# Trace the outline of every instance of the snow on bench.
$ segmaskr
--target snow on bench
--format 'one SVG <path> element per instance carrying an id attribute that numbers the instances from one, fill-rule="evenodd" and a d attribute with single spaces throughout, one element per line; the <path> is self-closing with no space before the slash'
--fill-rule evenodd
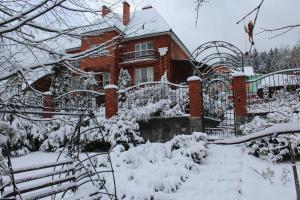
<path id="1" fill-rule="evenodd" d="M 76 176 L 74 175 L 75 171 L 75 166 L 72 160 L 67 160 L 36 165 L 32 166 L 17 168 L 13 169 L 6 174 L 5 175 L 9 176 L 19 174 L 20 178 L 15 178 L 14 181 L 10 180 L 3 182 L 0 188 L 1 192 L 1 199 L 5 198 L 14 197 L 21 195 L 21 199 L 25 200 L 34 199 L 38 199 L 42 198 L 77 188 Z M 43 181 L 34 182 L 36 180 L 43 179 L 48 177 L 50 178 Z M 24 183 L 30 184 L 25 186 L 17 186 Z M 28 172 L 34 172 L 34 175 L 25 174 Z M 61 166 L 61 169 L 55 170 L 55 167 L 58 167 Z M 48 169 L 47 173 L 39 170 L 43 170 Z M 55 175 L 60 177 L 59 178 L 53 179 Z M 30 194 L 24 195 L 22 194 L 31 192 Z M 52 167 L 54 171 L 49 171 Z M 66 164 L 67 166 L 63 168 Z M 16 188 L 13 186 L 16 185 Z M 51 187 L 52 186 L 50 189 L 47 187 Z"/>
<path id="2" fill-rule="evenodd" d="M 25 172 L 27 172 L 37 170 L 48 168 L 59 166 L 67 164 L 71 164 L 74 162 L 71 160 L 63 160 L 65 161 L 53 162 L 44 164 L 34 165 L 35 166 L 24 167 L 16 168 L 13 170 L 14 174 Z"/>
<path id="3" fill-rule="evenodd" d="M 278 124 L 274 125 L 256 133 L 243 136 L 237 138 L 233 138 L 221 140 L 216 140 L 212 142 L 207 143 L 209 144 L 220 144 L 224 145 L 239 144 L 257 139 L 268 136 L 285 134 L 289 134 L 300 133 L 300 123 L 298 122 L 294 122 L 292 123 L 286 123 Z"/>
<path id="4" fill-rule="evenodd" d="M 43 191 L 37 192 L 33 194 L 25 195 L 22 196 L 22 200 L 26 199 L 27 200 L 33 200 L 40 199 L 46 197 L 63 192 L 68 190 L 73 189 L 77 187 L 77 183 L 75 182 L 71 183 L 68 183 L 62 186 L 54 188 L 49 189 L 45 191 Z M 20 196 L 19 198 L 18 196 L 17 200 L 21 200 Z"/>

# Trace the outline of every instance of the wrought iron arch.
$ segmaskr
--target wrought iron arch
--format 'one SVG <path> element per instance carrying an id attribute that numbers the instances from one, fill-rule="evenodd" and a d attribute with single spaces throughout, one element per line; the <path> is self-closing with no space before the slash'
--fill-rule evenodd
<path id="1" fill-rule="evenodd" d="M 215 63 L 219 63 L 226 62 L 229 68 L 231 68 L 235 71 L 244 71 L 243 65 L 244 67 L 243 53 L 239 48 L 234 45 L 227 42 L 221 41 L 210 41 L 212 42 L 208 42 L 201 45 L 196 49 L 194 51 L 191 56 L 190 60 L 194 68 L 194 74 L 200 76 L 200 77 L 205 79 L 206 75 L 202 73 L 203 66 L 204 67 L 208 68 L 207 67 Z M 207 64 L 212 61 L 214 62 L 211 64 Z M 210 51 L 214 51 L 211 54 Z M 229 60 L 232 62 L 227 62 Z"/>

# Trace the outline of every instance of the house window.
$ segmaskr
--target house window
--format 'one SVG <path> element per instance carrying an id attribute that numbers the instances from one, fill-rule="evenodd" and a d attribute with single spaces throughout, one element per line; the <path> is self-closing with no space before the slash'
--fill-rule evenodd
<path id="1" fill-rule="evenodd" d="M 148 82 L 153 81 L 153 67 L 148 67 L 146 68 L 139 68 L 135 70 L 135 83 L 138 84 L 144 82 Z"/>
<path id="2" fill-rule="evenodd" d="M 102 73 L 104 74 L 96 75 L 96 78 L 99 84 L 100 88 L 104 88 L 105 86 L 110 84 L 110 74 L 111 73 L 107 72 Z"/>
<path id="3" fill-rule="evenodd" d="M 152 55 L 150 54 L 153 53 L 154 45 L 153 47 L 153 42 L 146 42 L 144 43 L 139 43 L 135 45 L 135 56 L 136 58 L 143 57 L 148 55 Z"/>
<path id="4" fill-rule="evenodd" d="M 110 73 L 106 72 L 103 74 L 103 87 L 106 87 L 104 86 L 109 85 L 110 81 Z"/>

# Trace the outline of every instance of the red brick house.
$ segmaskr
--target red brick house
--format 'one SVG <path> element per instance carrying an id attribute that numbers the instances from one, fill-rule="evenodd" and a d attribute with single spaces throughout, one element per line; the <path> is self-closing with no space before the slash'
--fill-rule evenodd
<path id="1" fill-rule="evenodd" d="M 71 54 L 81 52 L 112 40 L 114 37 L 122 36 L 118 42 L 108 47 L 108 55 L 95 55 L 87 57 L 73 64 L 82 70 L 87 71 L 91 71 L 100 73 L 96 77 L 101 88 L 108 84 L 117 84 L 118 80 L 119 72 L 121 68 L 128 70 L 131 76 L 133 84 L 149 81 L 156 81 L 160 80 L 162 75 L 166 73 L 169 81 L 177 83 L 185 82 L 188 76 L 192 75 L 192 67 L 188 60 L 190 56 L 190 52 L 188 50 L 157 11 L 151 6 L 145 6 L 141 10 L 130 13 L 130 6 L 128 2 L 123 1 L 123 16 L 112 12 L 104 5 L 102 11 L 102 16 L 105 23 L 98 29 L 85 33 L 85 37 L 81 38 L 81 45 L 73 48 L 67 49 L 66 52 Z"/>

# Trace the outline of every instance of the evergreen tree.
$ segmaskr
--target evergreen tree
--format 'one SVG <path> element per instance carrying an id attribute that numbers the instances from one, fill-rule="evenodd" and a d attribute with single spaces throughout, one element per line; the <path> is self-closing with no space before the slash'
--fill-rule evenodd
<path id="1" fill-rule="evenodd" d="M 267 68 L 266 64 L 267 60 L 266 62 L 267 58 L 267 54 L 266 51 L 262 51 L 260 54 L 261 62 L 260 68 L 258 72 L 259 73 L 266 73 L 266 68 Z"/>
<path id="2" fill-rule="evenodd" d="M 252 61 L 253 61 L 252 65 L 255 71 L 259 71 L 261 63 L 261 61 L 259 55 L 259 54 L 256 48 L 254 48 L 252 54 Z"/>
<path id="3" fill-rule="evenodd" d="M 130 86 L 131 80 L 132 80 L 130 75 L 128 71 L 128 70 L 121 68 L 119 76 L 118 85 L 120 90 L 124 90 L 126 88 Z"/>

